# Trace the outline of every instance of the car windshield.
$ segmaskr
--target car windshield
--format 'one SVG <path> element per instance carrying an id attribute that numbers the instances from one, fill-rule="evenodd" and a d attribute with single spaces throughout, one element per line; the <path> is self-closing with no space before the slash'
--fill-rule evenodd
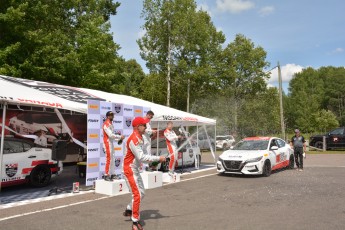
<path id="1" fill-rule="evenodd" d="M 216 140 L 226 140 L 228 138 L 226 137 L 216 137 Z"/>
<path id="2" fill-rule="evenodd" d="M 269 140 L 242 140 L 233 147 L 233 150 L 266 150 L 268 147 Z"/>

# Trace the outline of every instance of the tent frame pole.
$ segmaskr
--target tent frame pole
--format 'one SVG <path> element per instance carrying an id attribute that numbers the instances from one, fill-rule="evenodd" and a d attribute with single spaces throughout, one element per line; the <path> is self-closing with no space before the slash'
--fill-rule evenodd
<path id="1" fill-rule="evenodd" d="M 7 102 L 5 102 L 4 101 L 3 106 L 2 122 L 1 137 L 0 154 L 0 193 L 1 191 L 2 176 L 3 166 L 3 156 L 4 144 L 5 128 L 6 111 L 7 106 Z"/>

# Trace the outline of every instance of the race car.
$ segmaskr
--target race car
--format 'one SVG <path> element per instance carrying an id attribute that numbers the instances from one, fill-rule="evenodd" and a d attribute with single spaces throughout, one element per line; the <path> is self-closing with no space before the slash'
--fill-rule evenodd
<path id="1" fill-rule="evenodd" d="M 197 161 L 199 165 L 201 161 L 201 152 L 199 147 L 195 145 L 190 146 L 190 144 L 187 144 L 180 149 L 179 150 L 177 156 L 177 163 L 175 164 L 175 168 L 188 166 L 194 166 L 195 164 L 195 158 L 197 158 Z M 152 143 L 151 154 L 154 155 L 163 156 L 167 156 L 169 155 L 165 140 L 160 138 L 159 142 L 159 146 L 158 155 L 157 152 L 157 141 L 153 141 Z M 168 158 L 167 162 L 158 164 L 157 168 L 161 171 L 165 172 L 169 170 L 169 160 Z"/>
<path id="2" fill-rule="evenodd" d="M 38 146 L 31 142 L 23 139 L 15 138 L 5 138 L 4 140 L 3 159 L 1 185 L 3 187 L 19 184 L 27 183 L 28 182 L 35 187 L 43 187 L 49 184 L 51 177 L 61 173 L 63 169 L 62 163 L 52 160 L 52 150 L 44 147 Z"/>
<path id="3" fill-rule="evenodd" d="M 288 144 L 282 139 L 275 137 L 249 137 L 242 140 L 229 150 L 226 151 L 221 154 L 217 162 L 217 171 L 221 174 L 226 173 L 235 174 L 262 175 L 267 177 L 271 175 L 272 170 L 275 170 L 285 168 L 294 168 L 294 154 L 289 144 Z"/>

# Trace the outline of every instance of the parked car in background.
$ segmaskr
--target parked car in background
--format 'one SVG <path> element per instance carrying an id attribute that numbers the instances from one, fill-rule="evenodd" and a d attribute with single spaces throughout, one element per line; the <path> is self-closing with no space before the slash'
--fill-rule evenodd
<path id="1" fill-rule="evenodd" d="M 223 173 L 236 174 L 259 175 L 270 176 L 272 170 L 284 168 L 294 168 L 294 154 L 289 144 L 288 144 L 282 139 L 274 137 L 249 137 L 240 141 L 232 148 L 222 153 L 217 162 L 217 169 L 218 173 L 223 174 Z"/>
<path id="2" fill-rule="evenodd" d="M 233 136 L 231 135 L 223 135 L 221 136 L 216 136 L 216 148 L 219 149 L 225 150 L 230 149 L 230 147 L 234 144 L 235 140 Z"/>
<path id="3" fill-rule="evenodd" d="M 200 149 L 201 150 L 210 150 L 210 145 L 207 138 L 207 134 L 206 136 L 204 133 L 202 133 L 198 135 L 198 146 Z M 210 141 L 212 149 L 215 150 L 215 143 L 214 139 L 209 136 Z"/>
<path id="4" fill-rule="evenodd" d="M 62 162 L 59 162 L 52 160 L 52 149 L 42 147 L 36 145 L 32 142 L 17 138 L 5 138 L 4 140 L 2 171 L 1 186 L 4 187 L 28 182 L 35 187 L 43 187 L 49 184 L 51 177 L 61 173 L 63 168 Z"/>
<path id="5" fill-rule="evenodd" d="M 309 145 L 320 149 L 323 149 L 323 138 L 325 135 L 326 139 L 326 149 L 330 149 L 345 148 L 345 127 L 339 127 L 325 134 L 321 135 L 315 135 L 310 137 Z"/>
<path id="6" fill-rule="evenodd" d="M 176 169 L 177 168 L 182 166 L 194 166 L 195 164 L 195 157 L 196 157 L 199 164 L 200 164 L 201 160 L 201 153 L 200 148 L 195 145 L 186 144 L 185 146 L 180 149 L 179 150 L 177 156 L 177 164 L 175 164 Z M 169 155 L 165 139 L 160 139 L 159 142 L 158 155 L 157 152 L 157 140 L 152 141 L 151 150 L 151 154 L 154 155 L 163 156 L 167 156 Z M 161 171 L 165 172 L 169 170 L 168 168 L 169 162 L 168 160 L 167 162 L 158 164 L 157 168 Z M 178 146 L 183 143 L 181 142 L 182 143 L 178 143 Z"/>

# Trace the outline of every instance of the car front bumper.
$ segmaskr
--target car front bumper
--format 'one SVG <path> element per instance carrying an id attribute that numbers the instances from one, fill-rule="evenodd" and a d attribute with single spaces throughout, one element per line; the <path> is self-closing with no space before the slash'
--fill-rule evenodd
<path id="1" fill-rule="evenodd" d="M 254 175 L 258 175 L 262 174 L 263 165 L 263 161 L 262 161 L 247 163 L 239 161 L 223 160 L 218 160 L 217 163 L 217 173 L 238 174 Z"/>

